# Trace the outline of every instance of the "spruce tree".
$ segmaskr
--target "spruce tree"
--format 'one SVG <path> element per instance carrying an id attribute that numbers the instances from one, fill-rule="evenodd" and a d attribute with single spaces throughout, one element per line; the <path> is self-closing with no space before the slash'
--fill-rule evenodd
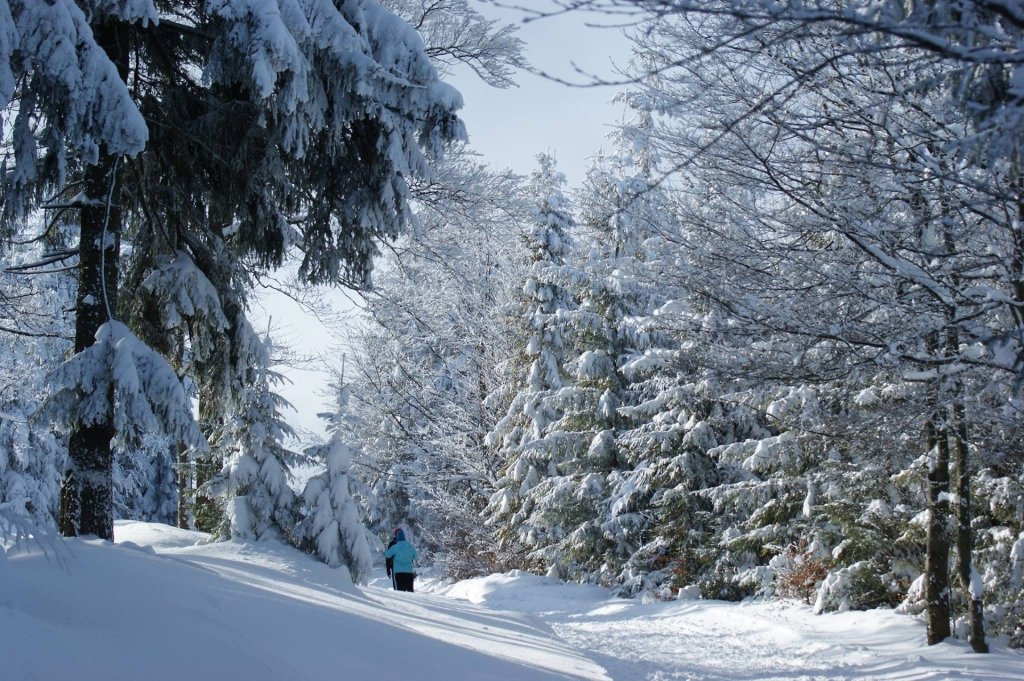
<path id="1" fill-rule="evenodd" d="M 547 570 L 557 563 L 546 551 L 572 532 L 595 498 L 590 487 L 583 489 L 575 509 L 562 507 L 562 501 L 579 491 L 567 476 L 569 466 L 584 453 L 589 442 L 573 436 L 561 422 L 571 407 L 561 400 L 571 379 L 566 363 L 567 313 L 575 307 L 565 282 L 571 271 L 566 264 L 575 220 L 562 189 L 566 181 L 550 155 L 538 156 L 539 168 L 533 173 L 526 191 L 535 200 L 530 223 L 524 227 L 524 243 L 533 262 L 524 282 L 518 308 L 522 316 L 518 324 L 525 373 L 510 400 L 507 412 L 486 437 L 505 462 L 503 475 L 487 507 L 488 522 L 499 527 L 499 537 L 507 550 L 529 552 L 528 563 Z"/>
<path id="2" fill-rule="evenodd" d="M 236 283 L 221 275 L 241 263 L 260 272 L 279 264 L 287 247 L 300 244 L 303 252 L 302 276 L 309 281 L 368 284 L 376 240 L 396 236 L 408 222 L 408 180 L 429 175 L 429 163 L 447 141 L 464 135 L 454 111 L 462 104 L 457 93 L 440 82 L 413 29 L 373 1 L 311 2 L 299 8 L 242 6 L 226 3 L 137 3 L 93 7 L 88 19 L 74 2 L 14 3 L 0 46 L 6 59 L 0 73 L 0 95 L 16 103 L 5 177 L 4 215 L 10 220 L 35 208 L 81 211 L 76 351 L 85 352 L 103 325 L 122 317 L 118 301 L 122 233 L 132 241 L 128 254 L 141 282 L 160 259 L 185 251 L 217 286 Z M 62 524 L 64 531 L 111 537 L 113 404 L 105 415 L 74 426 Z M 244 286 L 227 286 L 227 319 L 237 329 L 244 327 Z M 229 382 L 245 370 L 223 364 L 206 374 Z M 223 354 L 228 361 L 244 357 L 244 348 Z M 59 197 L 44 204 L 43 195 Z"/>
<path id="3" fill-rule="evenodd" d="M 330 415 L 329 442 L 312 453 L 313 458 L 320 459 L 326 464 L 326 470 L 309 479 L 303 492 L 306 516 L 298 530 L 300 545 L 318 556 L 331 567 L 345 565 L 356 583 L 366 583 L 372 570 L 372 559 L 367 529 L 362 520 L 362 511 L 356 497 L 358 481 L 352 474 L 353 453 L 348 441 L 351 416 L 349 412 L 350 388 L 344 385 L 338 389 L 338 398 L 334 413 Z"/>

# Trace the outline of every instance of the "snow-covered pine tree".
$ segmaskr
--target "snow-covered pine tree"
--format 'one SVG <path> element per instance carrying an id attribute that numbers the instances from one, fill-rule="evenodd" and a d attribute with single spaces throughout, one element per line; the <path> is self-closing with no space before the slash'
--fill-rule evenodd
<path id="1" fill-rule="evenodd" d="M 114 490 L 114 518 L 136 520 L 174 525 L 177 521 L 179 487 L 177 473 L 177 443 L 163 436 L 153 435 L 145 435 L 136 443 L 115 441 L 113 470 Z"/>
<path id="2" fill-rule="evenodd" d="M 68 257 L 69 228 L 59 220 L 44 225 L 33 219 L 30 227 L 39 233 L 25 245 L 11 245 L 6 258 L 7 268 L 0 276 L 3 317 L 0 327 L 10 338 L 0 369 L 8 387 L 0 411 L 7 416 L 1 425 L 4 459 L 0 466 L 0 504 L 7 504 L 16 514 L 26 516 L 40 529 L 55 527 L 59 502 L 59 488 L 67 447 L 49 428 L 34 427 L 27 422 L 44 397 L 44 377 L 70 349 L 68 320 L 53 317 L 53 309 L 73 309 L 75 287 L 73 278 L 65 271 L 50 271 Z M 117 441 L 114 448 L 113 492 L 115 517 L 173 523 L 176 495 L 174 470 L 163 439 L 154 435 L 143 435 L 140 442 Z"/>
<path id="3" fill-rule="evenodd" d="M 208 440 L 213 440 L 217 429 L 234 413 L 243 382 L 239 371 L 245 372 L 247 357 L 232 357 L 237 345 L 238 330 L 228 322 L 228 313 L 238 314 L 233 292 L 248 283 L 243 269 L 230 267 L 230 257 L 222 255 L 225 245 L 211 233 L 205 241 L 194 240 L 192 248 L 161 256 L 150 253 L 133 260 L 127 275 L 132 279 L 142 278 L 134 287 L 138 292 L 126 307 L 126 313 L 146 335 L 152 345 L 172 354 L 182 374 L 187 375 L 196 392 L 200 421 Z M 218 533 L 224 526 L 223 506 L 200 489 L 223 467 L 224 453 L 217 447 L 204 450 L 179 449 L 177 453 L 178 493 L 179 508 L 177 524 Z M 192 252 L 202 259 L 205 270 L 193 260 Z M 211 281 L 206 272 L 217 279 Z"/>
<path id="4" fill-rule="evenodd" d="M 651 398 L 648 379 L 667 378 L 671 367 L 656 360 L 670 357 L 676 342 L 652 316 L 673 294 L 662 285 L 654 268 L 661 265 L 661 254 L 650 252 L 651 244 L 660 243 L 675 230 L 672 207 L 655 181 L 657 155 L 650 144 L 650 114 L 633 102 L 637 117 L 618 131 L 613 155 L 596 157 L 580 196 L 581 224 L 589 253 L 581 266 L 582 278 L 576 288 L 580 306 L 573 314 L 573 349 L 580 354 L 575 363 L 580 386 L 592 388 L 596 431 L 587 455 L 596 471 L 604 476 L 598 514 L 593 523 L 602 539 L 599 545 L 588 546 L 590 574 L 585 576 L 607 582 L 627 582 L 627 592 L 642 587 L 642 570 L 623 569 L 640 547 L 648 541 L 655 514 L 648 504 L 654 494 L 652 458 L 638 433 L 647 421 L 637 406 Z M 656 365 L 660 370 L 646 373 L 636 367 Z M 664 455 L 659 447 L 655 457 Z"/>
<path id="5" fill-rule="evenodd" d="M 719 474 L 707 450 L 722 442 L 733 442 L 735 437 L 769 434 L 750 411 L 721 399 L 725 390 L 709 380 L 704 369 L 707 337 L 698 339 L 686 288 L 666 286 L 666 274 L 679 266 L 681 229 L 667 188 L 658 180 L 650 116 L 637 96 L 638 119 L 621 130 L 615 157 L 599 158 L 580 200 L 587 257 L 564 281 L 580 302 L 578 307 L 565 312 L 567 347 L 576 381 L 559 391 L 566 409 L 554 426 L 563 438 L 587 442 L 580 456 L 562 465 L 561 489 L 590 484 L 592 509 L 569 535 L 546 550 L 567 577 L 623 584 L 624 593 L 684 585 L 708 575 L 692 559 L 701 537 L 700 512 L 706 505 L 691 494 L 718 482 Z M 568 517 L 582 494 L 544 500 L 549 518 Z"/>
<path id="6" fill-rule="evenodd" d="M 532 259 L 517 307 L 521 316 L 517 324 L 521 346 L 518 357 L 527 367 L 510 394 L 507 411 L 487 437 L 489 446 L 494 447 L 505 466 L 487 508 L 488 522 L 496 528 L 504 551 L 514 554 L 522 551 L 526 562 L 534 568 L 550 569 L 558 563 L 556 552 L 548 553 L 594 514 L 598 490 L 591 479 L 573 480 L 570 473 L 571 463 L 584 457 L 593 438 L 573 432 L 573 424 L 564 421 L 572 406 L 562 399 L 570 396 L 571 377 L 566 365 L 567 313 L 575 307 L 568 287 L 573 271 L 567 264 L 574 223 L 570 204 L 563 192 L 565 181 L 550 155 L 541 154 L 526 191 L 535 203 L 523 239 Z"/>
<path id="7" fill-rule="evenodd" d="M 5 268 L 0 274 L 0 336 L 4 341 L 0 359 L 0 382 L 4 387 L 0 397 L 0 508 L 27 526 L 46 531 L 56 527 L 60 488 L 67 444 L 50 429 L 34 427 L 28 420 L 45 396 L 45 376 L 69 349 L 71 332 L 68 319 L 54 316 L 54 309 L 66 310 L 73 307 L 75 282 L 65 271 L 48 271 L 66 255 L 66 227 L 56 221 L 47 232 L 37 219 L 25 226 L 41 234 L 24 244 L 11 244 L 4 253 Z"/>
<path id="8" fill-rule="evenodd" d="M 10 517 L 16 517 L 31 526 L 50 529 L 55 523 L 58 503 L 62 464 L 65 453 L 60 440 L 47 431 L 34 429 L 27 425 L 28 416 L 34 408 L 34 404 L 22 404 L 14 399 L 8 398 L 0 405 L 3 415 L 0 419 L 0 509 Z"/>
<path id="9" fill-rule="evenodd" d="M 13 3 L 1 47 L 5 57 L 25 56 L 0 73 L 0 95 L 16 102 L 11 146 L 6 149 L 15 171 L 6 176 L 5 215 L 11 216 L 39 206 L 43 192 L 59 198 L 50 207 L 82 207 L 78 351 L 90 345 L 98 327 L 116 316 L 119 236 L 123 217 L 131 224 L 133 239 L 164 238 L 176 230 L 163 254 L 202 241 L 203 229 L 232 227 L 231 255 L 263 267 L 278 264 L 285 248 L 300 236 L 304 246 L 303 276 L 316 281 L 345 279 L 363 286 L 368 280 L 375 239 L 397 235 L 408 219 L 408 179 L 429 174 L 428 157 L 464 132 L 453 112 L 461 103 L 456 92 L 440 83 L 413 29 L 372 0 L 348 0 L 342 3 L 314 2 L 299 7 L 229 3 L 175 5 L 180 22 L 163 21 L 152 2 L 93 7 L 88 19 L 74 3 Z M 66 531 L 109 534 L 110 423 L 97 423 L 72 435 L 72 459 L 83 474 L 70 476 Z M 138 154 L 148 136 L 139 107 L 160 132 L 134 163 L 124 163 L 121 154 Z M 81 521 L 81 496 L 97 501 L 100 510 Z M 81 177 L 85 183 L 87 201 L 73 200 Z M 140 71 L 130 90 L 126 84 L 130 68 Z M 103 489 L 85 490 L 82 481 L 96 481 Z M 128 184 L 117 181 L 119 172 L 131 176 Z M 33 152 L 40 141 L 47 146 L 40 155 Z M 29 123 L 38 113 L 42 126 Z M 156 200 L 170 192 L 172 201 Z"/>
<path id="10" fill-rule="evenodd" d="M 193 247 L 191 251 L 206 259 L 202 264 L 218 278 L 216 286 L 188 253 L 180 250 L 173 259 L 165 258 L 140 286 L 156 307 L 153 313 L 167 331 L 187 332 L 188 352 L 185 358 L 199 387 L 199 412 L 212 450 L 183 452 L 181 477 L 188 483 L 183 492 L 192 496 L 189 518 L 181 518 L 222 537 L 257 538 L 270 534 L 299 544 L 303 538 L 293 535 L 299 511 L 295 495 L 289 484 L 291 462 L 299 457 L 283 444 L 292 433 L 279 412 L 288 405 L 273 390 L 283 377 L 273 370 L 272 341 L 255 333 L 242 311 L 249 280 L 248 271 L 225 255 L 213 257 L 227 247 L 211 233 L 206 248 Z"/>
<path id="11" fill-rule="evenodd" d="M 350 390 L 346 384 L 339 388 L 335 412 L 329 415 L 329 442 L 309 453 L 312 459 L 323 462 L 327 469 L 309 479 L 302 494 L 305 517 L 295 532 L 300 547 L 318 556 L 331 567 L 346 566 L 356 583 L 366 583 L 372 570 L 372 558 L 368 536 L 369 532 L 362 519 L 362 512 L 355 495 L 358 481 L 352 473 L 353 451 L 347 440 L 351 431 L 349 410 Z"/>
<path id="12" fill-rule="evenodd" d="M 1019 398 L 1006 399 L 1006 386 L 996 387 L 995 381 L 987 384 L 968 387 L 993 422 L 993 426 L 983 429 L 987 437 L 974 443 L 977 469 L 972 480 L 974 494 L 973 507 L 976 515 L 975 568 L 985 594 L 985 609 L 986 625 L 992 633 L 1009 636 L 1011 646 L 1024 649 L 1024 450 L 1019 416 L 1022 405 Z M 957 625 L 964 625 L 966 608 L 959 607 Z"/>
<path id="13" fill-rule="evenodd" d="M 640 452 L 661 440 L 677 457 L 661 457 L 649 471 L 662 489 L 655 498 L 664 522 L 637 562 L 656 568 L 675 586 L 699 582 L 706 594 L 727 598 L 772 589 L 775 573 L 768 560 L 799 541 L 808 524 L 801 510 L 813 486 L 811 470 L 829 451 L 816 436 L 835 406 L 827 381 L 849 369 L 847 362 L 823 332 L 817 345 L 785 334 L 791 319 L 827 319 L 821 312 L 832 301 L 835 315 L 849 297 L 822 295 L 823 308 L 810 304 L 804 290 L 835 291 L 836 281 L 813 271 L 813 265 L 839 252 L 831 235 L 806 240 L 796 249 L 785 237 L 787 225 L 804 225 L 807 216 L 798 209 L 773 213 L 772 186 L 747 182 L 742 172 L 732 172 L 771 140 L 762 134 L 769 124 L 743 120 L 733 132 L 716 138 L 716 122 L 742 115 L 756 98 L 757 75 L 771 70 L 738 52 L 722 59 L 709 74 L 683 67 L 678 74 L 657 73 L 643 81 L 642 97 L 659 115 L 653 130 L 655 146 L 681 155 L 706 153 L 713 161 L 687 171 L 678 183 L 663 177 L 660 184 L 673 192 L 680 228 L 661 237 L 659 271 L 671 282 L 675 300 L 666 301 L 658 316 L 679 338 L 679 349 L 660 358 L 656 352 L 628 367 L 643 373 L 649 363 L 656 370 L 649 387 L 661 386 L 634 415 L 669 407 L 633 433 Z M 666 23 L 663 34 L 645 45 L 649 60 L 671 59 L 669 53 L 691 49 L 685 26 Z M 677 95 L 684 83 L 703 98 L 701 107 L 690 109 Z M 675 375 L 658 375 L 657 361 L 673 366 Z"/>
<path id="14" fill-rule="evenodd" d="M 188 349 L 196 371 L 201 415 L 211 431 L 236 418 L 245 379 L 247 291 L 257 275 L 279 264 L 291 244 L 300 247 L 300 280 L 367 287 L 377 240 L 396 236 L 409 221 L 409 183 L 430 176 L 429 162 L 446 142 L 463 134 L 453 111 L 461 104 L 456 93 L 440 82 L 412 28 L 373 1 L 333 3 L 315 2 L 302 7 L 303 17 L 285 10 L 262 13 L 225 4 L 206 17 L 211 35 L 236 36 L 202 45 L 196 58 L 212 81 L 206 97 L 195 98 L 205 85 L 188 61 L 155 70 L 158 91 L 142 100 L 142 109 L 165 130 L 188 132 L 154 138 L 141 162 L 132 166 L 136 183 L 137 252 L 143 260 L 139 270 L 160 266 L 160 259 L 184 251 L 221 295 L 221 316 L 187 317 Z M 198 462 L 198 486 L 203 485 L 216 461 Z M 201 523 L 217 523 L 217 513 L 199 510 Z M 212 343 L 222 328 L 235 346 Z M 152 196 L 168 196 L 158 211 L 151 210 Z M 232 34 L 225 28 L 237 23 L 246 29 Z M 252 104 L 239 107 L 239 92 Z M 183 147 L 192 163 L 182 166 Z"/>
<path id="15" fill-rule="evenodd" d="M 718 452 L 785 485 L 824 467 L 823 455 L 852 453 L 850 465 L 862 467 L 866 457 L 894 456 L 866 436 L 849 449 L 823 446 L 825 427 L 850 418 L 849 396 L 889 371 L 913 394 L 917 413 L 904 424 L 894 417 L 889 429 L 915 444 L 929 466 L 927 565 L 929 641 L 940 641 L 949 631 L 947 564 L 952 539 L 944 529 L 949 506 L 949 464 L 960 454 L 958 482 L 970 480 L 972 442 L 985 441 L 971 429 L 982 425 L 963 386 L 976 376 L 982 386 L 1003 372 L 1016 373 L 1020 333 L 1018 318 L 994 301 L 1012 299 L 1020 278 L 988 258 L 992 253 L 1017 253 L 1015 221 L 989 218 L 1013 214 L 1016 144 L 997 123 L 1007 102 L 986 68 L 973 75 L 969 87 L 947 62 L 929 60 L 907 46 L 886 43 L 892 24 L 854 42 L 825 31 L 795 10 L 784 23 L 774 19 L 759 26 L 749 49 L 736 49 L 731 40 L 748 41 L 750 23 L 726 16 L 710 19 L 698 37 L 669 15 L 644 38 L 651 62 L 670 66 L 651 69 L 651 96 L 667 125 L 658 139 L 680 157 L 702 161 L 686 165 L 684 190 L 692 193 L 687 218 L 697 231 L 678 275 L 701 303 L 713 306 L 728 323 L 733 339 L 747 339 L 747 347 L 732 343 L 732 370 L 747 373 L 748 385 L 761 384 L 762 397 L 738 391 L 732 393 L 777 420 L 792 444 L 788 462 L 758 444 Z M 970 638 L 977 649 L 984 649 L 979 593 L 970 586 L 970 488 L 964 483 L 957 493 L 960 580 L 970 593 Z M 765 513 L 746 529 L 798 529 L 796 494 L 785 493 L 773 514 Z M 776 552 L 785 533 L 759 547 Z M 703 54 L 699 68 L 692 68 L 686 55 Z M 726 363 L 717 363 L 719 376 L 729 376 Z M 782 90 L 765 91 L 763 83 L 781 84 Z M 902 438 L 894 457 L 905 458 Z M 792 412 L 779 403 L 800 405 Z"/>
<path id="16" fill-rule="evenodd" d="M 559 495 L 548 500 L 542 513 L 565 524 L 567 534 L 545 549 L 549 564 L 557 564 L 557 571 L 564 577 L 576 579 L 608 579 L 607 572 L 615 554 L 623 561 L 637 548 L 639 531 L 634 525 L 637 516 L 623 504 L 612 503 L 613 488 L 623 481 L 623 462 L 619 447 L 619 432 L 625 424 L 619 409 L 630 404 L 633 396 L 620 368 L 631 356 L 647 348 L 650 336 L 634 324 L 645 309 L 650 286 L 637 273 L 643 241 L 653 226 L 645 209 L 652 205 L 643 181 L 627 173 L 633 158 L 598 156 L 579 199 L 581 221 L 575 241 L 579 252 L 572 269 L 564 268 L 559 279 L 577 304 L 564 312 L 566 370 L 573 379 L 558 392 L 557 402 L 563 415 L 552 427 L 564 441 L 575 440 L 572 458 L 560 464 Z M 575 525 L 564 519 L 576 517 Z"/>
<path id="17" fill-rule="evenodd" d="M 119 7 L 103 6 L 87 17 L 77 2 L 65 0 L 48 3 L 16 1 L 4 4 L 0 45 L 0 101 L 5 139 L 4 157 L 10 170 L 4 177 L 3 207 L 7 234 L 15 226 L 10 220 L 19 218 L 39 207 L 54 189 L 62 189 L 69 176 L 76 176 L 84 164 L 97 165 L 101 154 L 137 154 L 149 139 L 146 126 L 119 72 L 118 55 L 107 41 L 114 37 L 108 32 L 93 30 L 108 18 L 139 25 L 156 19 L 156 9 L 146 0 L 122 3 Z M 79 191 L 66 197 L 78 196 L 80 206 L 84 197 Z"/>
<path id="18" fill-rule="evenodd" d="M 157 436 L 198 448 L 206 448 L 206 442 L 192 416 L 190 403 L 176 374 L 165 360 L 136 338 L 122 323 L 114 321 L 101 325 L 94 344 L 65 362 L 48 376 L 49 394 L 33 417 L 41 424 L 54 421 L 74 433 L 76 428 L 96 428 L 97 424 L 110 423 L 111 439 L 115 436 L 127 447 L 137 447 L 148 437 Z M 107 480 L 105 498 L 86 498 L 89 503 L 97 505 L 95 512 L 104 514 L 112 526 L 113 496 L 112 461 L 105 473 Z M 62 502 L 62 510 L 76 511 L 75 500 Z"/>
<path id="19" fill-rule="evenodd" d="M 14 117 L 4 155 L 12 170 L 4 175 L 3 217 L 9 234 L 15 220 L 40 207 L 80 211 L 79 282 L 76 310 L 75 351 L 82 352 L 93 345 L 102 325 L 112 322 L 117 300 L 117 267 L 121 227 L 121 210 L 119 173 L 122 157 L 139 153 L 148 139 L 147 128 L 124 83 L 129 69 L 128 35 L 132 27 L 156 20 L 156 9 L 150 2 L 130 2 L 115 6 L 96 6 L 88 17 L 74 1 L 62 0 L 53 3 L 17 2 L 4 6 L 12 11 L 4 23 L 3 71 L 17 76 L 13 83 L 0 83 L 1 102 Z M 112 455 L 110 443 L 115 433 L 113 405 L 84 422 L 72 424 L 67 471 L 62 492 L 61 531 L 66 534 L 88 533 L 112 539 Z M 68 190 L 69 178 L 76 190 Z"/>
<path id="20" fill-rule="evenodd" d="M 395 238 L 409 224 L 409 181 L 431 176 L 430 159 L 442 154 L 445 144 L 466 135 L 454 112 L 462 105 L 460 94 L 440 81 L 415 29 L 373 0 L 316 1 L 303 6 L 300 16 L 283 6 L 269 15 L 254 6 L 239 10 L 233 3 L 219 4 L 211 19 L 217 38 L 210 46 L 203 73 L 225 97 L 218 105 L 219 132 L 245 153 L 230 163 L 246 163 L 245 174 L 233 173 L 243 191 L 218 196 L 213 207 L 237 220 L 232 238 L 238 250 L 268 264 L 277 264 L 296 227 L 301 244 L 300 276 L 307 281 L 367 287 L 377 240 Z M 249 112 L 234 112 L 232 91 L 239 88 L 255 105 Z M 246 27 L 254 24 L 258 30 L 224 31 L 227 26 Z M 223 163 L 218 157 L 209 159 L 212 169 Z"/>
<path id="21" fill-rule="evenodd" d="M 222 525 L 216 531 L 223 538 L 256 539 L 268 536 L 295 543 L 294 531 L 299 518 L 295 494 L 290 485 L 291 476 L 290 463 L 299 457 L 285 446 L 286 439 L 295 434 L 281 416 L 281 410 L 289 405 L 274 390 L 274 386 L 285 378 L 273 370 L 272 342 L 269 336 L 260 337 L 243 317 L 232 329 L 236 335 L 232 347 L 238 349 L 238 362 L 228 405 L 219 405 L 220 422 L 213 430 L 212 446 L 222 458 L 223 467 L 203 486 L 223 510 Z"/>

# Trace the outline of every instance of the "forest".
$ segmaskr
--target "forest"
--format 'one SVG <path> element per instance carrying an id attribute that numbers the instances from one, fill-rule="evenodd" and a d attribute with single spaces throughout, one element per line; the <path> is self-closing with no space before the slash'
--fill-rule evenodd
<path id="1" fill-rule="evenodd" d="M 113 535 L 115 519 L 164 523 L 237 540 L 280 539 L 365 582 L 391 528 L 404 527 L 430 563 L 453 580 L 516 570 L 613 588 L 622 597 L 805 600 L 817 613 L 886 607 L 924 617 L 931 645 L 955 636 L 984 653 L 992 635 L 1024 647 L 1024 8 L 1001 0 L 552 0 L 520 11 L 530 22 L 577 11 L 623 27 L 633 54 L 613 86 L 628 112 L 577 187 L 568 185 L 553 154 L 540 153 L 533 173 L 522 177 L 473 152 L 450 74 L 464 68 L 494 88 L 510 88 L 528 65 L 516 25 L 487 18 L 471 0 L 0 0 L 0 376 L 0 537 Z M 323 442 L 298 444 L 279 391 L 290 350 L 252 323 L 252 302 L 266 282 L 288 270 L 292 296 L 340 287 L 362 301 L 330 369 L 336 378 Z"/>

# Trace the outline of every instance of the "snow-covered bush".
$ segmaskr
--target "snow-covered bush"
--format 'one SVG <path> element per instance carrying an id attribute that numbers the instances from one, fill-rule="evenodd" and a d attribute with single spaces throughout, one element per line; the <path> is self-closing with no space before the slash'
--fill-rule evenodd
<path id="1" fill-rule="evenodd" d="M 75 287 L 74 279 L 65 272 L 48 273 L 26 276 L 21 269 L 45 260 L 48 248 L 57 249 L 67 235 L 61 226 L 54 225 L 47 240 L 32 239 L 30 244 L 9 245 L 3 252 L 5 269 L 0 270 L 0 329 L 20 330 L 26 333 L 3 333 L 0 355 L 0 471 L 0 506 L 16 516 L 27 519 L 38 528 L 46 529 L 55 527 L 59 503 L 59 494 L 67 453 L 67 442 L 49 428 L 30 423 L 30 418 L 44 398 L 46 376 L 61 360 L 70 347 L 68 318 L 54 315 L 54 310 L 66 310 L 74 305 Z M 42 231 L 41 215 L 37 215 L 24 227 Z"/>
<path id="2" fill-rule="evenodd" d="M 855 582 L 863 581 L 865 577 L 871 574 L 872 567 L 865 561 L 861 561 L 828 574 L 817 591 L 817 595 L 814 605 L 814 612 L 819 613 L 830 611 L 837 611 L 842 612 L 853 609 L 864 609 L 857 607 L 857 600 Z"/>
<path id="3" fill-rule="evenodd" d="M 876 562 L 866 560 L 857 562 L 829 573 L 820 585 L 814 604 L 815 612 L 862 610 L 880 607 L 892 607 L 898 603 L 903 594 L 899 589 L 899 585 L 885 578 Z"/>
<path id="4" fill-rule="evenodd" d="M 350 474 L 351 458 L 344 444 L 333 440 L 326 453 L 327 471 L 311 478 L 307 483 L 303 495 L 307 517 L 305 521 L 295 532 L 301 549 L 308 540 L 311 551 L 331 567 L 347 566 L 354 582 L 362 584 L 367 581 L 372 569 L 372 560 L 369 547 L 368 532 L 360 518 L 359 509 L 350 489 Z"/>
<path id="5" fill-rule="evenodd" d="M 975 543 L 976 569 L 985 591 L 987 622 L 992 631 L 1011 636 L 1019 646 L 1024 646 L 1024 559 L 1024 477 L 1019 478 L 1011 475 L 993 475 L 991 470 L 982 470 L 975 479 L 976 496 L 975 504 L 978 526 Z"/>
<path id="6" fill-rule="evenodd" d="M 786 597 L 797 598 L 811 604 L 819 592 L 819 588 L 828 576 L 831 563 L 830 556 L 824 555 L 812 548 L 808 548 L 804 540 L 800 545 L 788 547 L 785 551 L 774 558 L 769 564 L 778 574 L 776 589 L 777 594 Z"/>
<path id="7" fill-rule="evenodd" d="M 114 451 L 114 513 L 116 518 L 137 520 L 175 525 L 177 521 L 178 484 L 175 456 L 177 448 L 167 437 L 154 434 L 145 434 L 137 444 L 129 441 L 116 441 Z"/>
<path id="8" fill-rule="evenodd" d="M 2 411 L 0 418 L 0 507 L 9 513 L 28 519 L 39 527 L 51 527 L 55 524 L 62 471 L 66 454 L 58 438 L 44 429 L 32 428 L 26 422 L 29 410 L 20 405 L 8 401 L 0 404 Z"/>

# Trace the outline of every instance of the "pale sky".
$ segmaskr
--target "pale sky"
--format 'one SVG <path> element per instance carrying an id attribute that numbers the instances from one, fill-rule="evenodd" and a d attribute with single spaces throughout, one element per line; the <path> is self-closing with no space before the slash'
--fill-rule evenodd
<path id="1" fill-rule="evenodd" d="M 623 105 L 610 103 L 618 91 L 613 86 L 572 87 L 529 73 L 521 73 L 516 77 L 520 87 L 501 90 L 486 86 L 466 68 L 449 81 L 462 92 L 466 103 L 461 115 L 469 131 L 471 145 L 494 168 L 508 168 L 524 174 L 534 169 L 536 154 L 553 151 L 570 184 L 579 184 L 583 179 L 588 159 L 603 145 L 614 124 L 622 119 Z M 577 68 L 608 81 L 620 80 L 615 67 L 625 67 L 630 55 L 628 42 L 616 28 L 590 28 L 586 22 L 611 21 L 599 16 L 574 13 L 534 21 L 521 25 L 519 36 L 526 44 L 526 57 L 534 67 L 561 80 L 582 84 L 592 79 L 577 72 Z M 485 16 L 508 23 L 519 23 L 522 12 L 494 8 L 489 2 L 474 5 Z M 534 0 L 523 4 L 539 7 L 545 3 Z"/>
<path id="2" fill-rule="evenodd" d="M 584 178 L 589 158 L 602 146 L 608 147 L 605 139 L 622 117 L 623 105 L 610 103 L 618 91 L 612 87 L 571 87 L 525 72 L 517 76 L 520 87 L 501 90 L 486 86 L 467 68 L 447 80 L 462 92 L 466 104 L 461 114 L 470 134 L 470 147 L 482 155 L 482 160 L 495 169 L 508 168 L 525 175 L 535 169 L 537 153 L 553 152 L 571 187 L 580 184 Z M 573 14 L 531 22 L 521 27 L 519 36 L 526 44 L 526 57 L 535 67 L 566 81 L 582 83 L 588 79 L 574 71 L 574 66 L 608 80 L 616 79 L 615 65 L 624 65 L 630 54 L 627 40 L 615 29 L 586 27 L 585 23 L 599 17 Z M 300 353 L 331 352 L 337 343 L 331 331 L 282 294 L 268 294 L 251 309 L 255 329 L 265 330 L 270 316 L 276 342 L 287 344 Z M 279 368 L 292 383 L 279 387 L 279 393 L 297 409 L 284 414 L 286 421 L 296 429 L 323 435 L 323 422 L 315 415 L 330 408 L 328 363 L 321 369 Z M 522 13 L 497 9 L 486 3 L 474 3 L 485 16 L 514 24 Z M 344 295 L 337 293 L 330 297 L 340 309 L 351 307 Z M 545 0 L 523 0 L 526 5 L 541 7 Z M 340 365 L 341 357 L 330 357 L 329 363 Z"/>

